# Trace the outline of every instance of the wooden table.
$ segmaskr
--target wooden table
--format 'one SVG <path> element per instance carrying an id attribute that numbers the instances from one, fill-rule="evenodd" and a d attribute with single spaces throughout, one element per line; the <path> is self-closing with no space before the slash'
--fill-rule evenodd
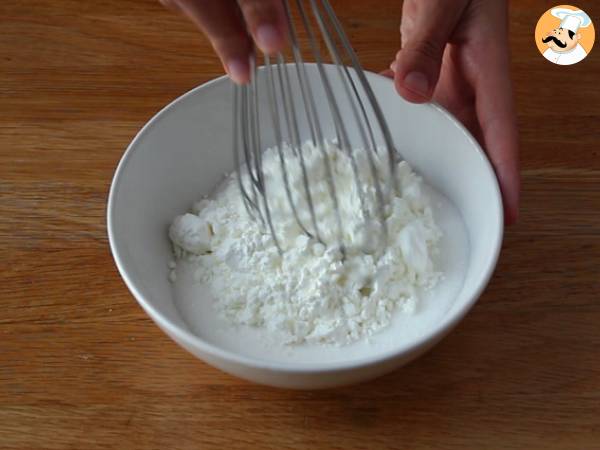
<path id="1" fill-rule="evenodd" d="M 513 2 L 511 14 L 514 73 L 521 131 L 523 170 L 523 199 L 521 223 L 508 229 L 497 273 L 474 310 L 450 336 L 426 356 L 389 376 L 355 387 L 321 392 L 294 392 L 257 386 L 226 375 L 189 355 L 161 333 L 134 301 L 117 273 L 109 251 L 105 225 L 106 199 L 113 171 L 126 145 L 146 120 L 171 99 L 222 72 L 206 42 L 193 27 L 152 0 L 106 0 L 101 2 L 68 0 L 4 0 L 0 10 L 0 449 L 206 449 L 305 448 L 600 449 L 600 47 L 578 67 L 553 67 L 538 55 L 533 43 L 533 26 L 551 2 L 527 0 Z M 380 2 L 355 0 L 337 8 L 367 69 L 384 70 L 398 47 L 399 1 Z M 600 4 L 580 2 L 600 26 Z"/>

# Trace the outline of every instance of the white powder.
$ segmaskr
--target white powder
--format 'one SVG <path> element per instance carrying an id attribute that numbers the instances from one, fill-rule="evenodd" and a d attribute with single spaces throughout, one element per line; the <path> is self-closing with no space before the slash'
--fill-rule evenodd
<path id="1" fill-rule="evenodd" d="M 277 149 L 269 149 L 262 155 L 269 205 L 276 234 L 284 253 L 280 255 L 268 229 L 248 216 L 239 192 L 235 176 L 228 177 L 220 191 L 212 199 L 205 199 L 194 205 L 191 212 L 175 218 L 169 231 L 177 259 L 194 265 L 196 282 L 209 288 L 219 312 L 233 324 L 266 329 L 277 340 L 290 344 L 313 343 L 345 344 L 371 335 L 389 324 L 393 313 L 398 310 L 410 315 L 417 307 L 419 290 L 432 287 L 440 279 L 432 264 L 432 256 L 437 250 L 440 233 L 434 222 L 428 198 L 422 194 L 422 182 L 404 162 L 398 164 L 396 174 L 402 197 L 393 195 L 385 210 L 389 238 L 386 245 L 382 245 L 382 227 L 376 220 L 365 223 L 350 158 L 334 144 L 328 144 L 325 149 L 332 164 L 343 227 L 346 255 L 344 259 L 338 244 L 337 224 L 321 151 L 306 142 L 303 152 L 320 234 L 325 245 L 303 233 L 292 214 L 284 187 Z M 303 187 L 303 181 L 298 156 L 289 148 L 284 148 L 291 188 L 301 222 L 314 235 Z M 371 217 L 377 218 L 375 182 L 371 177 L 366 151 L 357 148 L 354 153 L 361 176 L 360 188 L 364 196 L 366 208 Z M 374 157 L 383 190 L 387 196 L 387 154 L 381 151 Z M 171 280 L 176 282 L 175 269 L 171 263 Z"/>

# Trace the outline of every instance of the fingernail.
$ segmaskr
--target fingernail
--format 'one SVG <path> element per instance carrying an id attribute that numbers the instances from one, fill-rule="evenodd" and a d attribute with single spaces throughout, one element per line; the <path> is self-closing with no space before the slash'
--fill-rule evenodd
<path id="1" fill-rule="evenodd" d="M 419 72 L 410 72 L 405 76 L 404 81 L 404 86 L 411 91 L 415 93 L 424 97 L 429 97 L 429 83 L 427 77 L 423 73 Z"/>
<path id="2" fill-rule="evenodd" d="M 227 72 L 230 77 L 235 83 L 242 84 L 247 82 L 248 78 L 248 68 L 247 64 L 240 60 L 234 59 L 227 62 L 226 67 Z"/>
<path id="3" fill-rule="evenodd" d="M 397 61 L 394 61 L 390 64 L 389 68 L 393 71 L 395 72 L 397 67 Z"/>
<path id="4" fill-rule="evenodd" d="M 282 36 L 278 29 L 274 26 L 269 24 L 265 24 L 258 27 L 256 33 L 256 42 L 262 51 L 266 53 L 270 53 L 278 50 L 282 40 Z"/>

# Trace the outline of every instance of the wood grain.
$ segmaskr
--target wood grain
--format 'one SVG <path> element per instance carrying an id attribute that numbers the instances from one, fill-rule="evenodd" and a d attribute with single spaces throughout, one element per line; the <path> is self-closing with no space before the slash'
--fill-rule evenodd
<path id="1" fill-rule="evenodd" d="M 112 174 L 122 152 L 141 125 L 169 100 L 222 72 L 206 41 L 192 27 L 151 0 L 107 0 L 100 2 L 68 0 L 6 0 L 0 3 L 0 251 L 0 448 L 5 449 L 259 449 L 441 448 L 454 449 L 600 449 L 600 61 L 599 47 L 577 67 L 552 67 L 539 55 L 532 40 L 535 23 L 552 2 L 527 0 L 511 3 L 513 67 L 521 133 L 523 172 L 523 200 L 521 222 L 508 230 L 498 269 L 480 302 L 456 331 L 426 356 L 391 375 L 357 387 L 321 392 L 294 392 L 261 387 L 230 377 L 193 358 L 162 334 L 141 311 L 118 276 L 108 249 L 105 225 L 106 198 Z M 343 1 L 334 2 L 367 69 L 384 70 L 398 48 L 399 1 Z M 600 23 L 600 6 L 590 1 L 580 4 Z"/>

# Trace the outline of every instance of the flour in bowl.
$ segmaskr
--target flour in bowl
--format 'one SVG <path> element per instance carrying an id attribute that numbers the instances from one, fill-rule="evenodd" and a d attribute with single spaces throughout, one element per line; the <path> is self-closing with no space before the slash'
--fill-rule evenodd
<path id="1" fill-rule="evenodd" d="M 364 221 L 358 188 L 362 191 L 366 211 L 370 217 L 377 218 L 376 188 L 370 170 L 366 150 L 352 150 L 362 179 L 357 188 L 350 157 L 331 141 L 324 148 L 332 166 L 343 227 L 344 256 L 338 243 L 338 229 L 321 150 L 308 142 L 303 145 L 303 154 L 320 236 L 326 245 L 306 235 L 298 224 L 290 208 L 285 189 L 277 149 L 268 149 L 263 155 L 263 169 L 274 229 L 282 250 L 281 255 L 267 227 L 249 217 L 240 194 L 235 175 L 229 176 L 216 194 L 195 204 L 190 212 L 174 219 L 168 232 L 174 246 L 177 263 L 191 264 L 195 271 L 195 281 L 208 289 L 214 299 L 214 306 L 231 325 L 262 328 L 275 339 L 290 345 L 306 343 L 343 345 L 370 336 L 388 325 L 394 313 L 412 314 L 418 306 L 419 292 L 433 287 L 440 277 L 431 258 L 437 252 L 441 234 L 434 221 L 429 200 L 423 192 L 422 181 L 404 161 L 397 164 L 396 173 L 399 194 L 391 194 L 389 203 L 385 205 L 385 218 L 389 237 L 385 243 L 381 238 L 383 228 L 377 220 Z M 310 231 L 312 222 L 304 191 L 303 177 L 298 155 L 287 146 L 283 151 L 286 159 L 291 190 L 300 220 Z M 384 194 L 387 199 L 388 154 L 380 150 L 374 157 Z M 176 283 L 174 264 L 170 279 Z"/>

